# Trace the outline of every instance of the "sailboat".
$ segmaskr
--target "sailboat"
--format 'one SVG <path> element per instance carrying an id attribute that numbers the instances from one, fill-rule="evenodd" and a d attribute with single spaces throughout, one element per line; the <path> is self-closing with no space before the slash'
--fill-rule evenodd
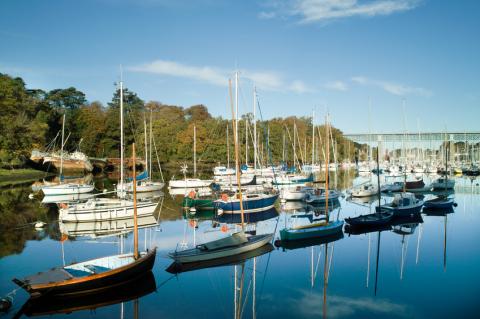
<path id="1" fill-rule="evenodd" d="M 134 197 L 133 201 L 134 213 L 134 249 L 133 253 L 122 254 L 109 256 L 72 264 L 66 266 L 54 268 L 47 271 L 28 276 L 22 279 L 13 279 L 13 282 L 30 293 L 31 298 L 35 298 L 47 296 L 64 295 L 68 296 L 79 295 L 106 290 L 121 284 L 126 280 L 138 277 L 151 270 L 155 262 L 156 248 L 149 251 L 139 252 L 138 247 L 138 233 L 137 216 L 136 191 L 134 188 Z M 135 144 L 133 144 L 133 155 L 134 179 L 135 177 Z"/>
<path id="2" fill-rule="evenodd" d="M 138 215 L 151 215 L 155 210 L 158 203 L 150 201 L 143 201 L 137 205 L 134 201 L 125 198 L 126 192 L 118 192 L 121 198 L 101 198 L 97 196 L 93 198 L 89 199 L 85 202 L 74 204 L 61 204 L 59 211 L 59 220 L 63 222 L 91 222 L 101 220 L 128 219 L 133 216 L 134 210 L 138 210 Z M 123 81 L 120 81 L 120 169 L 120 190 L 124 189 L 124 152 L 123 113 Z M 134 188 L 136 192 L 136 180 L 134 180 Z M 136 179 L 135 173 L 134 178 Z"/>
<path id="3" fill-rule="evenodd" d="M 62 129 L 62 135 L 60 159 L 60 184 L 56 185 L 49 185 L 41 187 L 41 189 L 45 196 L 59 195 L 82 194 L 92 192 L 94 189 L 94 184 L 67 183 L 63 183 L 63 177 L 64 155 L 64 146 L 65 140 L 64 142 L 65 119 L 65 113 L 63 114 Z"/>
<path id="4" fill-rule="evenodd" d="M 329 191 L 328 187 L 329 179 L 329 150 L 328 141 L 327 139 L 325 173 L 325 212 L 326 216 L 324 221 L 316 222 L 310 224 L 298 226 L 288 227 L 285 228 L 280 231 L 280 236 L 282 241 L 305 239 L 309 238 L 327 236 L 331 236 L 339 232 L 342 232 L 344 222 L 340 220 L 334 221 L 329 221 L 329 212 L 328 208 L 329 202 Z M 325 135 L 328 136 L 329 125 L 328 124 L 328 118 L 327 116 L 326 125 L 327 134 Z"/>
<path id="5" fill-rule="evenodd" d="M 389 224 L 395 214 L 392 211 L 383 209 L 381 206 L 381 192 L 377 190 L 378 198 L 378 206 L 375 213 L 365 215 L 361 215 L 356 217 L 345 218 L 345 221 L 352 227 L 380 227 Z M 380 190 L 380 174 L 377 174 L 377 185 L 378 183 L 377 189 Z M 379 170 L 379 148 L 377 148 L 377 170 Z"/>
<path id="6" fill-rule="evenodd" d="M 140 174 L 136 178 L 137 181 L 136 190 L 138 193 L 147 192 L 153 192 L 160 191 L 164 186 L 164 182 L 159 182 L 153 181 L 151 177 L 152 173 L 152 169 L 151 156 L 148 160 L 148 155 L 147 130 L 147 124 L 144 118 L 144 125 L 145 147 L 145 154 L 146 170 Z M 117 191 L 122 192 L 133 193 L 133 181 L 128 181 L 128 182 L 117 185 Z M 152 141 L 152 110 L 150 110 L 150 141 Z M 150 153 L 152 146 L 150 143 Z M 121 186 L 124 189 L 120 189 Z"/>
<path id="7" fill-rule="evenodd" d="M 238 193 L 238 204 L 240 209 L 241 219 L 241 231 L 232 234 L 227 237 L 204 243 L 193 248 L 180 251 L 170 252 L 169 257 L 178 263 L 183 263 L 200 262 L 242 254 L 259 248 L 271 242 L 273 237 L 271 233 L 267 234 L 247 236 L 245 232 L 244 213 L 244 204 L 242 190 L 239 186 Z M 235 150 L 235 163 L 237 182 L 240 185 L 239 149 L 237 135 L 237 130 L 234 130 Z M 238 111 L 234 112 L 232 102 L 232 114 L 234 127 L 236 128 Z M 235 76 L 238 83 L 238 72 Z"/>

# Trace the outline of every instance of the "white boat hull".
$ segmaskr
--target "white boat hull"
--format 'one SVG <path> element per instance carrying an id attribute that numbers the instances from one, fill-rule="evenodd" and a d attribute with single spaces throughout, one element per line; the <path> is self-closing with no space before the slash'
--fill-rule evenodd
<path id="1" fill-rule="evenodd" d="M 60 185 L 45 186 L 41 188 L 41 189 L 45 196 L 57 195 L 82 194 L 92 192 L 94 189 L 94 185 L 74 184 L 58 184 Z"/>
<path id="2" fill-rule="evenodd" d="M 78 223 L 79 222 L 89 222 L 113 220 L 125 219 L 129 219 L 133 217 L 134 211 L 133 201 L 125 200 L 117 200 L 113 199 L 110 201 L 103 200 L 99 201 L 95 200 L 90 200 L 85 203 L 71 205 L 60 208 L 59 213 L 59 220 L 65 223 L 72 222 Z M 137 204 L 137 216 L 139 217 L 153 214 L 157 206 L 157 203 L 151 202 L 141 202 Z"/>

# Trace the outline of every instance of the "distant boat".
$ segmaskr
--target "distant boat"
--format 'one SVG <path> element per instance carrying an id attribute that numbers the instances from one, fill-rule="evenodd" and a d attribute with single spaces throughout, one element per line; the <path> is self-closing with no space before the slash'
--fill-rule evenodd
<path id="1" fill-rule="evenodd" d="M 362 215 L 355 217 L 349 218 L 345 218 L 345 220 L 349 225 L 354 226 L 377 226 L 386 225 L 391 221 L 394 214 L 393 212 L 387 211 L 384 211 L 375 213 L 372 214 Z"/>
<path id="2" fill-rule="evenodd" d="M 287 187 L 282 187 L 280 190 L 280 197 L 282 200 L 289 201 L 300 201 L 305 199 L 306 195 L 306 188 L 301 186 L 285 186 Z"/>
<path id="3" fill-rule="evenodd" d="M 421 180 L 415 181 L 409 181 L 405 182 L 405 189 L 408 190 L 423 189 L 425 186 L 425 184 L 422 178 Z"/>
<path id="4" fill-rule="evenodd" d="M 403 190 L 404 184 L 403 182 L 398 182 L 398 181 L 390 184 L 386 184 L 381 186 L 381 192 L 389 193 L 390 192 L 399 192 Z"/>
<path id="5" fill-rule="evenodd" d="M 450 208 L 454 206 L 455 205 L 454 200 L 453 198 L 443 197 L 445 196 L 440 196 L 433 199 L 428 200 L 424 202 L 424 207 L 427 208 L 441 209 Z"/>
<path id="6" fill-rule="evenodd" d="M 80 194 L 88 193 L 94 191 L 94 184 L 66 183 L 63 182 L 63 175 L 64 167 L 70 162 L 65 158 L 64 149 L 64 141 L 65 119 L 65 113 L 63 116 L 62 129 L 61 150 L 58 161 L 59 167 L 60 168 L 59 172 L 60 184 L 56 185 L 50 185 L 42 186 L 41 190 L 46 196 L 55 195 Z M 84 153 L 75 152 L 76 156 L 81 156 L 77 154 L 82 154 Z M 91 169 L 86 171 L 93 171 Z"/>
<path id="7" fill-rule="evenodd" d="M 178 180 L 170 180 L 169 183 L 169 187 L 174 188 L 198 188 L 207 187 L 214 181 L 212 180 L 203 180 L 195 178 L 186 178 L 188 179 Z"/>
<path id="8" fill-rule="evenodd" d="M 272 184 L 275 185 L 284 185 L 301 184 L 310 183 L 314 181 L 314 177 L 312 173 L 311 173 L 306 177 L 302 175 L 285 175 L 274 178 Z"/>
<path id="9" fill-rule="evenodd" d="M 422 208 L 424 203 L 423 200 L 417 199 L 414 194 L 406 192 L 404 193 L 398 193 L 394 195 L 394 199 L 391 203 L 383 205 L 380 207 L 376 207 L 377 210 L 390 211 L 394 213 L 394 215 L 408 215 L 418 213 Z"/>
<path id="10" fill-rule="evenodd" d="M 306 190 L 306 194 L 305 201 L 309 204 L 320 204 L 324 203 L 327 199 L 327 194 L 325 190 L 326 189 L 319 189 L 321 188 L 313 189 L 315 188 L 311 188 Z M 329 190 L 328 193 L 328 200 L 332 202 L 338 200 L 340 196 L 340 193 L 335 190 Z"/>
<path id="11" fill-rule="evenodd" d="M 47 271 L 28 276 L 22 279 L 13 279 L 14 282 L 29 293 L 34 298 L 45 296 L 66 295 L 76 295 L 100 291 L 109 289 L 131 278 L 137 277 L 151 270 L 155 261 L 156 252 L 155 248 L 149 251 L 141 252 L 138 251 L 138 227 L 136 221 L 134 224 L 134 248 L 133 253 L 122 254 L 103 257 L 83 262 L 71 264 L 67 266 L 53 268 Z M 134 191 L 134 219 L 137 219 L 136 199 Z M 133 144 L 133 162 L 135 165 L 135 144 Z"/>
<path id="12" fill-rule="evenodd" d="M 447 177 L 442 177 L 433 181 L 430 185 L 431 189 L 435 191 L 436 190 L 447 190 L 454 189 L 455 185 L 455 180 L 446 178 Z"/>
<path id="13" fill-rule="evenodd" d="M 351 195 L 353 197 L 368 197 L 376 195 L 379 191 L 377 186 L 369 182 L 364 184 L 360 185 L 352 190 Z"/>
<path id="14" fill-rule="evenodd" d="M 244 213 L 252 213 L 261 212 L 269 209 L 273 207 L 275 203 L 279 196 L 279 194 L 275 192 L 270 194 L 266 194 L 263 192 L 256 192 L 254 193 L 248 193 L 242 196 L 242 201 L 243 209 Z M 240 200 L 236 195 L 230 196 L 228 194 L 224 193 L 220 199 L 214 201 L 214 205 L 217 210 L 219 214 L 237 214 L 241 213 L 241 209 Z"/>

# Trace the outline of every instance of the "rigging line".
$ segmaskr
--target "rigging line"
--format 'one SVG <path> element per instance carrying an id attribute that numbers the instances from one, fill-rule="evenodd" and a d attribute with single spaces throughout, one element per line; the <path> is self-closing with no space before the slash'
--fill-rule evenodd
<path id="1" fill-rule="evenodd" d="M 165 182 L 164 178 L 163 173 L 159 159 L 158 153 L 155 140 L 154 138 L 153 141 L 156 157 L 159 168 L 162 181 L 163 182 Z"/>

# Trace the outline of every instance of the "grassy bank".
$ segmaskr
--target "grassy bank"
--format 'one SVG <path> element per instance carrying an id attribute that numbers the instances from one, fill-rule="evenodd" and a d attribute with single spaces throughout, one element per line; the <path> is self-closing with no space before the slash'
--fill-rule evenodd
<path id="1" fill-rule="evenodd" d="M 10 170 L 4 169 L 0 169 L 0 186 L 22 183 L 39 179 L 44 177 L 51 173 L 45 173 L 47 172 L 31 169 L 14 169 Z"/>

